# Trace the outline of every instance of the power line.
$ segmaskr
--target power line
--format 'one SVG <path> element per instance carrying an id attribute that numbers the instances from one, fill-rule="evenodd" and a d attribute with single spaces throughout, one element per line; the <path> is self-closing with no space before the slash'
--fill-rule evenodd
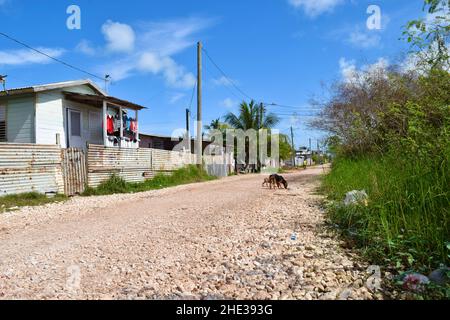
<path id="1" fill-rule="evenodd" d="M 32 47 L 19 40 L 16 39 L 0 31 L 0 35 L 29 49 L 48 58 L 57 62 L 65 66 L 98 79 L 103 81 L 106 79 L 103 77 L 101 77 L 92 73 L 75 66 L 59 59 L 51 56 L 48 54 L 38 49 Z"/>
<path id="2" fill-rule="evenodd" d="M 256 100 L 251 97 L 251 96 L 247 94 L 236 85 L 226 74 L 211 57 L 208 53 L 206 49 L 202 48 L 203 51 L 207 57 L 211 62 L 219 71 L 232 86 L 244 96 L 250 99 L 251 100 Z"/>
<path id="3" fill-rule="evenodd" d="M 231 79 L 216 62 L 212 58 L 208 53 L 206 49 L 202 48 L 203 51 L 207 57 L 211 62 L 219 71 L 224 77 L 228 83 L 229 83 L 241 94 L 245 97 L 250 99 L 251 100 L 259 101 L 266 106 L 271 107 L 269 106 L 293 109 L 302 109 L 302 107 L 296 106 L 284 105 L 276 103 L 269 103 L 263 102 L 259 99 L 255 99 L 249 95 L 236 85 L 237 84 L 233 81 Z"/>
<path id="4" fill-rule="evenodd" d="M 225 88 L 235 97 L 239 100 L 241 99 L 241 96 L 240 96 L 227 85 L 225 85 Z M 207 68 L 205 68 L 206 72 L 213 78 L 215 78 L 215 75 Z"/>
<path id="5" fill-rule="evenodd" d="M 192 94 L 189 105 L 189 111 L 191 111 L 192 106 L 195 94 L 195 92 L 197 85 L 197 81 L 196 81 L 193 87 Z"/>
<path id="6" fill-rule="evenodd" d="M 275 103 L 269 103 L 263 102 L 264 105 L 268 107 L 277 107 L 282 108 L 295 110 L 300 111 L 307 111 L 305 110 L 306 108 L 304 107 L 298 107 L 283 105 Z M 321 110 L 323 109 L 315 108 L 307 108 L 308 111 L 309 110 Z"/>

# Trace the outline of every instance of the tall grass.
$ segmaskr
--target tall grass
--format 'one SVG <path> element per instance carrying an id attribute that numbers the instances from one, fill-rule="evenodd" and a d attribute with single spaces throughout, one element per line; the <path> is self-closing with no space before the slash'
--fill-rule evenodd
<path id="1" fill-rule="evenodd" d="M 448 264 L 448 255 L 446 243 L 450 240 L 449 232 L 450 198 L 450 173 L 448 159 L 437 165 L 431 165 L 425 161 L 403 160 L 398 157 L 386 155 L 381 157 L 371 157 L 356 159 L 339 159 L 334 163 L 332 172 L 324 178 L 324 189 L 332 200 L 342 201 L 346 193 L 352 190 L 366 190 L 370 199 L 368 207 L 362 206 L 345 207 L 339 204 L 331 207 L 330 214 L 331 220 L 338 225 L 361 246 L 362 246 L 373 261 L 391 265 L 398 269 L 427 269 L 437 267 L 441 264 Z"/>
<path id="2" fill-rule="evenodd" d="M 97 188 L 88 188 L 83 194 L 83 196 L 103 195 L 131 193 L 141 192 L 160 189 L 179 185 L 212 180 L 216 178 L 210 176 L 204 171 L 193 165 L 180 169 L 174 172 L 170 175 L 160 174 L 156 175 L 153 179 L 140 183 L 128 183 L 118 176 L 113 176 L 108 180 L 99 185 Z"/>
<path id="3" fill-rule="evenodd" d="M 65 201 L 69 198 L 63 195 L 56 195 L 53 197 L 48 197 L 43 194 L 33 192 L 31 193 L 26 193 L 22 194 L 10 195 L 0 197 L 0 213 L 10 210 L 10 209 L 27 206 L 37 206 L 55 202 Z"/>

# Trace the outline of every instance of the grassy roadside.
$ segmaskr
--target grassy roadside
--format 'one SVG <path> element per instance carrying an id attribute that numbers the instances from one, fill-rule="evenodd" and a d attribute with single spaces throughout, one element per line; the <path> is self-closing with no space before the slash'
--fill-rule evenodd
<path id="1" fill-rule="evenodd" d="M 386 156 L 377 158 L 339 159 L 334 163 L 332 171 L 323 178 L 322 190 L 328 197 L 327 206 L 330 220 L 353 245 L 361 249 L 368 260 L 372 263 L 380 265 L 399 274 L 406 272 L 418 272 L 426 275 L 443 265 L 448 266 L 450 250 L 449 243 L 450 191 L 448 187 L 450 179 L 448 162 L 444 162 L 440 167 L 432 167 L 412 161 L 404 162 L 392 157 Z M 365 190 L 369 196 L 369 205 L 344 206 L 342 202 L 347 192 L 354 190 Z M 433 288 L 432 297 L 449 297 L 449 288 Z"/>
<path id="2" fill-rule="evenodd" d="M 37 193 L 26 193 L 24 194 L 11 195 L 0 197 L 0 213 L 16 209 L 17 208 L 28 206 L 38 206 L 50 203 L 65 201 L 69 198 L 63 195 L 57 195 L 53 198 L 49 198 L 45 195 Z"/>
<path id="3" fill-rule="evenodd" d="M 115 194 L 134 193 L 161 189 L 180 185 L 214 180 L 215 177 L 210 176 L 204 171 L 192 165 L 175 171 L 172 175 L 157 174 L 153 179 L 140 183 L 128 183 L 119 177 L 113 176 L 107 181 L 104 182 L 96 188 L 87 188 L 83 195 L 84 196 L 106 195 Z"/>

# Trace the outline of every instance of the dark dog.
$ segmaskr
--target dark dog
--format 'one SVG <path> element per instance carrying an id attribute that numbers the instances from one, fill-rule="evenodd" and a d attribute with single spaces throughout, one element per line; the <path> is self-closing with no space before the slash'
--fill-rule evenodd
<path id="1" fill-rule="evenodd" d="M 272 175 L 269 178 L 270 189 L 277 188 L 281 189 L 281 186 L 284 186 L 285 189 L 288 189 L 288 184 L 286 180 L 281 176 L 276 174 Z"/>

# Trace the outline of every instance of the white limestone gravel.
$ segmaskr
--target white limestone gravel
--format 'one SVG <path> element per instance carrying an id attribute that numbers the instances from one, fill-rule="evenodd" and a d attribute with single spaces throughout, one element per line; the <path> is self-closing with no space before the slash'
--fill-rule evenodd
<path id="1" fill-rule="evenodd" d="M 382 299 L 382 294 L 367 288 L 366 283 L 370 275 L 366 271 L 368 266 L 360 262 L 356 254 L 345 249 L 334 233 L 325 227 L 323 213 L 319 206 L 321 197 L 314 192 L 323 169 L 317 168 L 298 173 L 286 175 L 291 189 L 275 191 L 261 188 L 263 177 L 259 175 L 232 177 L 216 181 L 136 194 L 72 199 L 65 203 L 50 204 L 42 207 L 26 208 L 0 215 L 0 299 L 277 299 Z M 295 232 L 297 240 L 290 239 Z"/>

